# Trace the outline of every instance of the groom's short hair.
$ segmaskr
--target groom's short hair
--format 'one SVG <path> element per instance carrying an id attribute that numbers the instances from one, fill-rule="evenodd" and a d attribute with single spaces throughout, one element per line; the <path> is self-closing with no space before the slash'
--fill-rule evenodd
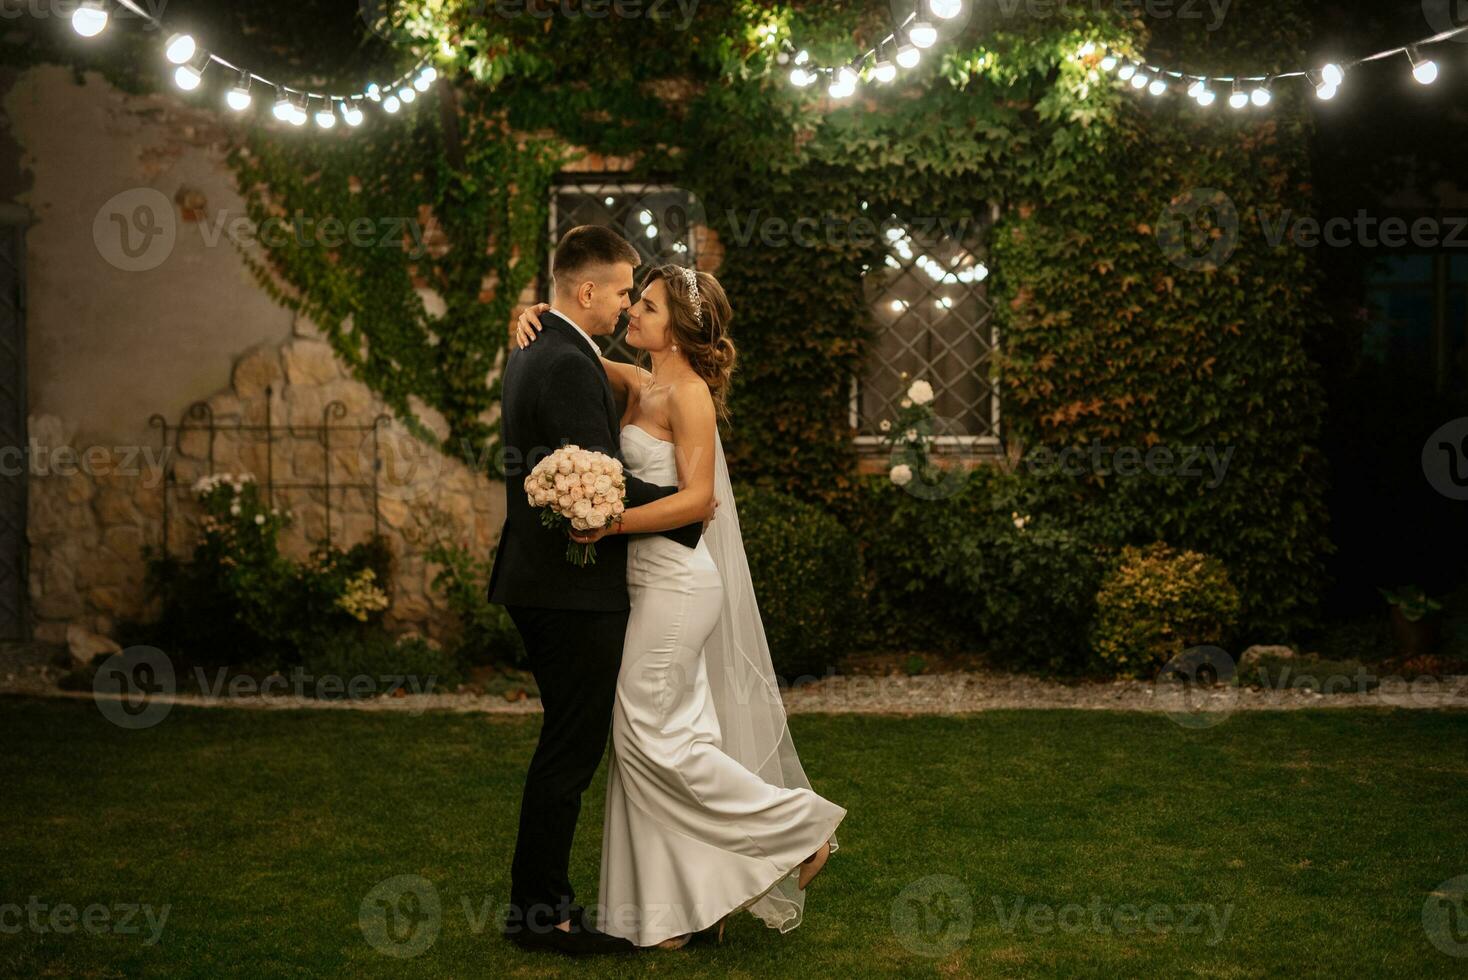
<path id="1" fill-rule="evenodd" d="M 627 240 L 610 228 L 596 225 L 582 225 L 573 228 L 563 235 L 557 245 L 552 260 L 552 277 L 558 285 L 569 287 L 577 274 L 594 266 L 607 266 L 625 262 L 636 268 L 643 263 L 641 256 Z"/>

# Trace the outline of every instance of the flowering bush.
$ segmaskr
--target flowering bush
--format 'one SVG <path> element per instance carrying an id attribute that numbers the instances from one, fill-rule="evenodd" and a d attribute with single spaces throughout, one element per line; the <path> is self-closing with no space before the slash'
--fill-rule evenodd
<path id="1" fill-rule="evenodd" d="M 1221 562 L 1194 551 L 1176 550 L 1160 542 L 1141 548 L 1126 546 L 1115 568 L 1105 578 L 1096 596 L 1097 614 L 1092 634 L 1093 652 L 1101 666 L 1116 672 L 1134 676 L 1148 676 L 1186 648 L 1207 643 L 1223 644 L 1238 621 L 1240 598 Z"/>
<path id="2" fill-rule="evenodd" d="M 380 586 L 391 578 L 391 555 L 381 538 L 344 550 L 318 546 L 304 563 L 296 563 L 279 554 L 278 535 L 293 522 L 291 514 L 267 503 L 252 475 L 213 474 L 200 479 L 191 487 L 202 507 L 201 536 L 189 561 L 147 550 L 149 589 L 162 605 L 158 621 L 135 631 L 147 641 L 201 665 L 254 663 L 273 666 L 300 664 L 303 653 L 355 624 L 371 623 L 388 606 L 388 596 Z"/>
<path id="3" fill-rule="evenodd" d="M 884 419 L 879 423 L 884 445 L 890 453 L 891 464 L 888 476 L 892 483 L 900 487 L 910 487 L 915 479 L 919 482 L 912 491 L 923 497 L 923 489 L 939 486 L 945 475 L 931 460 L 931 445 L 936 437 L 935 426 L 936 421 L 932 406 L 935 392 L 927 381 L 919 379 L 912 382 L 899 406 L 899 411 L 895 420 Z"/>

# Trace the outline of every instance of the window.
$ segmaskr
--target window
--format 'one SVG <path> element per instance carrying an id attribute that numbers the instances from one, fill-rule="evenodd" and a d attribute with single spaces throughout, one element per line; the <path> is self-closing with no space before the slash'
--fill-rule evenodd
<path id="1" fill-rule="evenodd" d="M 881 442 L 880 422 L 893 417 L 912 380 L 926 379 L 936 393 L 933 408 L 939 420 L 937 445 L 941 448 L 967 449 L 998 444 L 999 405 L 989 372 L 997 342 L 995 322 L 984 284 L 989 272 L 980 257 L 978 235 L 952 236 L 953 222 L 903 225 L 895 215 L 881 228 L 885 244 L 883 264 L 867 269 L 864 280 L 867 300 L 877 325 L 877 335 L 860 378 L 852 379 L 851 422 L 859 446 L 873 447 Z"/>
<path id="2" fill-rule="evenodd" d="M 1405 386 L 1417 390 L 1431 390 L 1440 395 L 1468 388 L 1468 257 L 1441 253 L 1395 254 L 1375 260 L 1367 275 L 1367 297 L 1372 316 L 1363 337 L 1364 356 L 1384 367 Z"/>
<path id="3" fill-rule="evenodd" d="M 593 178 L 577 175 L 574 180 L 553 185 L 550 212 L 550 241 L 552 249 L 566 231 L 583 224 L 598 224 L 616 229 L 635 246 L 644 259 L 635 276 L 638 282 L 648 267 L 661 264 L 695 265 L 697 257 L 697 227 L 703 224 L 697 200 L 689 191 L 670 186 L 624 182 L 615 177 Z M 605 349 L 606 357 L 631 362 L 635 353 L 623 341 L 626 327 L 621 324 Z M 548 294 L 550 286 L 549 269 L 543 277 L 543 293 Z"/>

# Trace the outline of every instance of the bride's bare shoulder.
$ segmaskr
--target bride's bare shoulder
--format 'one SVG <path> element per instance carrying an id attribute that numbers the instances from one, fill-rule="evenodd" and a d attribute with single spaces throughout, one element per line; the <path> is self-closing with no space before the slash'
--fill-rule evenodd
<path id="1" fill-rule="evenodd" d="M 695 377 L 677 382 L 671 389 L 671 414 L 675 416 L 675 422 L 680 421 L 696 424 L 714 420 L 714 403 L 711 391 L 707 383 L 700 378 Z"/>

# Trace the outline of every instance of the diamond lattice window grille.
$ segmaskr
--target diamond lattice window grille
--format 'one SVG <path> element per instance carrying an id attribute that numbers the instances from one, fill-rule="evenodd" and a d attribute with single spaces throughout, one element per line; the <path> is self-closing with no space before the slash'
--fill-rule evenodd
<path id="1" fill-rule="evenodd" d="M 864 282 L 867 300 L 877 325 L 877 335 L 861 374 L 852 380 L 851 421 L 858 445 L 869 450 L 881 444 L 880 421 L 894 418 L 912 379 L 927 379 L 935 391 L 934 411 L 940 420 L 939 447 L 967 448 L 998 443 L 999 405 L 990 369 L 998 341 L 995 321 L 984 283 L 988 276 L 977 234 L 953 238 L 945 230 L 903 225 L 894 215 L 883 227 L 885 253 L 882 264 L 865 269 Z"/>
<path id="2" fill-rule="evenodd" d="M 644 260 L 634 276 L 638 282 L 649 267 L 662 264 L 696 265 L 697 255 L 697 227 L 703 223 L 696 198 L 689 191 L 673 186 L 631 182 L 612 176 L 590 180 L 578 175 L 576 180 L 553 184 L 550 211 L 550 251 L 565 232 L 581 224 L 596 224 L 614 228 L 632 243 Z M 604 348 L 608 358 L 632 363 L 636 352 L 624 344 L 625 324 L 614 333 Z M 544 297 L 550 293 L 549 269 L 542 278 Z"/>

